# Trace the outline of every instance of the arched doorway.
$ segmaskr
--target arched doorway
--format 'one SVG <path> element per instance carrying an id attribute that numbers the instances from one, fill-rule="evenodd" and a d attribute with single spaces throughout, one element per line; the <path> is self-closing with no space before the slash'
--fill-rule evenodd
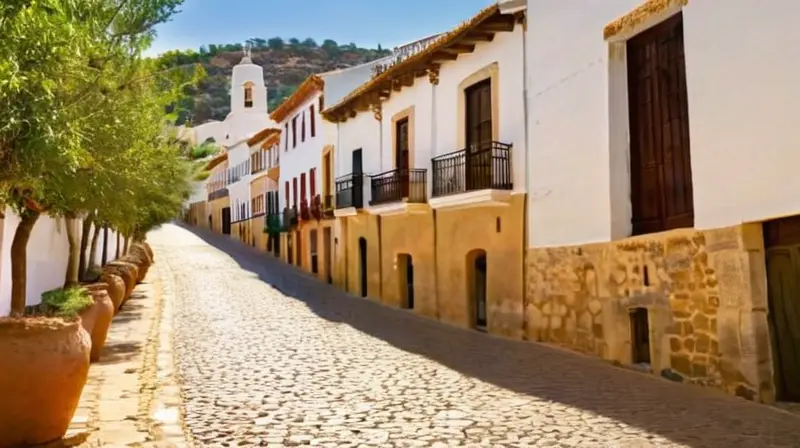
<path id="1" fill-rule="evenodd" d="M 398 281 L 400 289 L 401 307 L 407 309 L 414 309 L 414 291 L 413 268 L 413 260 L 410 254 L 398 254 L 397 260 L 398 274 Z"/>
<path id="2" fill-rule="evenodd" d="M 365 238 L 361 237 L 359 240 L 359 263 L 360 293 L 361 297 L 367 297 L 367 242 Z"/>
<path id="3" fill-rule="evenodd" d="M 488 324 L 487 299 L 487 259 L 486 252 L 481 249 L 477 249 L 470 252 L 467 256 L 467 288 L 469 305 L 471 312 L 474 327 L 479 330 L 485 331 Z"/>

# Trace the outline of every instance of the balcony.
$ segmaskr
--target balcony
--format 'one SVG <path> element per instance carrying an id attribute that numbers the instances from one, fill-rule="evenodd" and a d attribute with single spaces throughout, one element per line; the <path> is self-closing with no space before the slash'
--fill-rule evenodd
<path id="1" fill-rule="evenodd" d="M 300 219 L 304 221 L 307 221 L 311 219 L 311 213 L 309 203 L 307 199 L 303 198 L 301 201 L 300 208 Z"/>
<path id="2" fill-rule="evenodd" d="M 339 210 L 352 208 L 357 209 L 363 208 L 364 184 L 364 174 L 350 174 L 339 178 L 335 182 L 336 196 L 335 209 Z"/>
<path id="3" fill-rule="evenodd" d="M 274 214 L 270 213 L 272 214 L 267 215 L 265 229 L 265 233 L 273 235 L 278 234 L 285 229 L 282 222 L 281 215 L 279 214 Z"/>
<path id="4" fill-rule="evenodd" d="M 226 197 L 230 196 L 229 195 L 229 191 L 227 188 L 223 188 L 208 194 L 208 202 L 214 201 L 214 200 Z"/>
<path id="5" fill-rule="evenodd" d="M 394 169 L 371 177 L 370 182 L 371 199 L 369 203 L 372 207 L 398 203 L 423 203 L 427 202 L 427 170 L 423 169 Z"/>
<path id="6" fill-rule="evenodd" d="M 283 224 L 282 228 L 285 230 L 288 230 L 298 225 L 298 216 L 296 207 L 285 207 L 283 213 Z"/>
<path id="7" fill-rule="evenodd" d="M 507 203 L 513 186 L 513 176 L 511 160 L 511 151 L 512 145 L 498 142 L 487 142 L 469 151 L 463 150 L 449 153 L 432 159 L 433 180 L 431 205 L 435 208 L 440 208 L 444 206 L 453 206 L 468 202 L 478 205 L 482 203 L 489 205 L 496 202 Z"/>

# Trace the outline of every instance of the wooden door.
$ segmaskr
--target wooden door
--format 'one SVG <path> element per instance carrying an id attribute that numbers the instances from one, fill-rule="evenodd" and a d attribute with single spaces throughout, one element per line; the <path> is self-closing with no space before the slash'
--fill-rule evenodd
<path id="1" fill-rule="evenodd" d="M 222 233 L 230 236 L 231 230 L 231 207 L 226 207 L 222 209 Z"/>
<path id="2" fill-rule="evenodd" d="M 362 149 L 355 149 L 352 154 L 352 199 L 353 206 L 357 208 L 362 208 L 363 204 L 363 168 Z"/>
<path id="3" fill-rule="evenodd" d="M 474 281 L 475 283 L 473 291 L 474 297 L 473 297 L 475 309 L 475 324 L 478 329 L 486 329 L 488 321 L 487 302 L 487 270 L 486 255 L 480 255 L 475 258 L 474 265 Z"/>
<path id="4" fill-rule="evenodd" d="M 409 196 L 410 184 L 410 165 L 409 130 L 409 123 L 408 118 L 404 118 L 396 123 L 396 155 L 395 165 L 399 174 L 399 180 L 402 198 L 406 198 Z"/>
<path id="5" fill-rule="evenodd" d="M 327 277 L 327 282 L 332 285 L 332 253 L 333 249 L 332 242 L 332 232 L 330 227 L 325 227 L 323 230 L 323 242 L 325 254 L 324 256 L 325 270 Z"/>
<path id="6" fill-rule="evenodd" d="M 800 402 L 800 217 L 792 217 L 764 223 L 764 234 L 766 250 L 767 282 L 769 308 L 768 317 L 770 329 L 777 400 Z"/>
<path id="7" fill-rule="evenodd" d="M 644 234 L 685 227 L 693 227 L 694 219 L 688 112 L 682 15 L 678 15 L 631 39 L 627 46 L 631 171 L 632 224 L 634 235 Z"/>
<path id="8" fill-rule="evenodd" d="M 488 78 L 469 87 L 465 90 L 466 104 L 465 112 L 466 150 L 466 187 L 467 191 L 487 188 L 491 188 L 492 146 L 492 118 L 491 78 Z"/>
<path id="9" fill-rule="evenodd" d="M 367 263 L 367 244 L 366 239 L 362 237 L 359 240 L 359 259 L 360 297 L 367 297 L 368 292 L 367 271 L 368 264 Z"/>

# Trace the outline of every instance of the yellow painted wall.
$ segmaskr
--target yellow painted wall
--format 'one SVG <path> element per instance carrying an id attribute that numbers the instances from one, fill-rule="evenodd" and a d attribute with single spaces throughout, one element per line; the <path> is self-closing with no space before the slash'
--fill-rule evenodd
<path id="1" fill-rule="evenodd" d="M 527 255 L 527 297 L 526 316 L 528 337 L 533 340 L 555 342 L 626 365 L 632 363 L 630 309 L 640 307 L 648 309 L 652 368 L 654 373 L 676 380 L 718 387 L 730 393 L 751 399 L 770 401 L 774 398 L 767 318 L 766 273 L 763 240 L 759 223 L 704 231 L 685 229 L 629 238 L 608 243 L 530 250 Z"/>
<path id="2" fill-rule="evenodd" d="M 379 221 L 377 216 L 359 213 L 358 215 L 346 217 L 347 222 L 346 227 L 347 279 L 347 291 L 357 296 L 361 296 L 361 286 L 359 248 L 359 239 L 363 237 L 367 242 L 367 296 L 376 299 L 381 298 L 381 261 L 380 252 Z"/>
<path id="3" fill-rule="evenodd" d="M 404 271 L 398 267 L 398 254 L 408 254 L 412 257 L 414 281 L 414 311 L 428 317 L 437 318 L 436 291 L 435 237 L 433 211 L 425 206 L 423 210 L 381 217 L 381 226 L 382 292 L 381 301 L 396 307 L 405 307 L 402 290 L 406 287 Z"/>
<path id="4" fill-rule="evenodd" d="M 486 252 L 487 266 L 487 323 L 489 332 L 513 338 L 521 338 L 523 331 L 523 269 L 525 240 L 524 231 L 525 195 L 513 195 L 510 204 L 504 207 L 481 207 L 451 210 L 438 210 L 435 215 L 436 223 L 437 291 L 440 320 L 469 329 L 474 325 L 474 312 L 472 300 L 468 296 L 468 284 L 467 258 L 471 251 L 481 249 Z M 496 231 L 498 217 L 500 221 L 500 232 Z"/>
<path id="5" fill-rule="evenodd" d="M 215 200 L 207 203 L 208 210 L 208 214 L 212 215 L 212 224 L 213 228 L 211 230 L 218 233 L 222 233 L 222 209 L 226 207 L 230 207 L 230 197 L 223 197 Z M 208 221 L 208 216 L 206 216 L 205 220 Z"/>
<path id="6" fill-rule="evenodd" d="M 346 234 L 347 230 L 347 218 L 338 218 L 334 221 L 333 228 L 333 284 L 343 290 L 347 290 L 347 273 L 348 269 L 347 265 L 348 261 L 347 252 Z"/>
<path id="7" fill-rule="evenodd" d="M 208 228 L 208 214 L 206 210 L 206 201 L 199 201 L 189 205 L 188 224 L 194 226 L 204 228 Z"/>
<path id="8" fill-rule="evenodd" d="M 280 232 L 280 258 L 284 263 L 288 263 L 288 244 L 289 232 Z"/>
<path id="9" fill-rule="evenodd" d="M 335 222 L 332 220 L 308 220 L 300 223 L 300 230 L 303 239 L 300 250 L 302 250 L 302 269 L 307 272 L 312 273 L 311 252 L 312 247 L 311 240 L 311 234 L 315 229 L 317 233 L 317 250 L 318 270 L 316 277 L 322 281 L 327 282 L 328 275 L 327 268 L 325 264 L 325 256 L 328 251 L 332 251 L 334 238 L 334 226 Z M 324 237 L 325 228 L 331 228 L 331 246 L 326 248 L 325 244 Z M 336 263 L 331 252 L 331 267 Z"/>
<path id="10" fill-rule="evenodd" d="M 264 231 L 265 226 L 266 222 L 266 215 L 261 215 L 250 220 L 250 224 L 251 236 L 255 243 L 255 247 L 262 251 L 266 251 L 268 235 Z"/>

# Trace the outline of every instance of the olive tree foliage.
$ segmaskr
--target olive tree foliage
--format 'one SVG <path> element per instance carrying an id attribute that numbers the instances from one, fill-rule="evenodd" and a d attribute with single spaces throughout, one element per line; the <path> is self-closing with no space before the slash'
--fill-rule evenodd
<path id="1" fill-rule="evenodd" d="M 28 237 L 39 216 L 43 213 L 72 220 L 88 215 L 98 222 L 129 235 L 142 233 L 176 215 L 188 189 L 188 169 L 178 146 L 165 129 L 170 117 L 165 114 L 168 105 L 175 103 L 186 85 L 195 82 L 201 74 L 189 66 L 170 66 L 163 61 L 143 58 L 142 54 L 152 42 L 155 26 L 169 20 L 183 0 L 4 0 L 0 6 L 0 119 L 0 209 L 8 205 L 22 218 L 12 241 L 12 314 L 21 314 L 25 304 L 26 252 Z M 70 256 L 66 284 L 77 281 L 77 262 Z M 69 243 L 75 253 L 76 239 L 72 233 Z"/>

